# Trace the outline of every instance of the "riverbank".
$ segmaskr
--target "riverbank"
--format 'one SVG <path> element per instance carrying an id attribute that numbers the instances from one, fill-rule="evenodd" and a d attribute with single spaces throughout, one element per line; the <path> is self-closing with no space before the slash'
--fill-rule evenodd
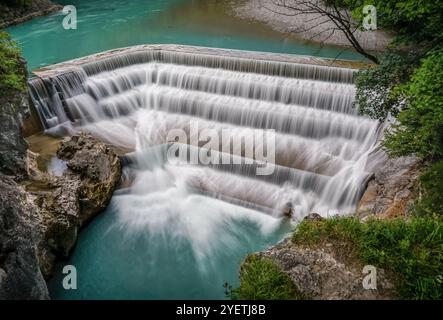
<path id="1" fill-rule="evenodd" d="M 19 24 L 32 19 L 36 17 L 43 16 L 60 10 L 64 7 L 49 0 L 32 0 L 29 4 L 25 6 L 11 5 L 0 4 L 0 28 L 5 28 L 14 25 Z"/>
<path id="2" fill-rule="evenodd" d="M 441 247 L 443 239 L 443 226 L 441 218 L 435 216 L 427 217 L 414 214 L 414 206 L 419 198 L 420 188 L 420 175 L 424 165 L 419 158 L 412 156 L 387 159 L 375 173 L 359 203 L 356 214 L 351 217 L 333 217 L 325 219 L 315 214 L 310 215 L 302 221 L 292 235 L 277 245 L 250 256 L 243 262 L 240 274 L 241 286 L 231 291 L 234 297 L 244 299 L 318 299 L 322 300 L 375 299 L 441 299 Z M 373 275 L 372 286 L 363 287 L 370 271 Z"/>
<path id="3" fill-rule="evenodd" d="M 75 245 L 79 229 L 93 217 L 106 207 L 120 178 L 121 170 L 119 158 L 107 145 L 90 137 L 82 136 L 60 141 L 61 139 L 29 137 L 27 142 L 24 138 L 22 124 L 24 120 L 30 117 L 29 97 L 26 88 L 26 66 L 15 45 L 8 37 L 2 37 L 3 42 L 0 51 L 3 61 L 9 68 L 0 74 L 0 119 L 2 124 L 0 138 L 0 299 L 49 299 L 46 281 L 51 277 L 56 259 L 66 257 Z M 48 170 L 48 165 L 51 161 L 57 167 L 55 171 Z"/>
<path id="4" fill-rule="evenodd" d="M 442 295 L 441 263 L 442 255 L 441 251 L 443 222 L 437 217 L 422 217 L 412 216 L 407 218 L 385 219 L 373 219 L 363 222 L 354 217 L 340 217 L 329 219 L 309 219 L 302 222 L 292 236 L 281 243 L 262 252 L 249 256 L 242 265 L 240 273 L 241 286 L 231 291 L 232 297 L 242 299 L 272 299 L 298 300 L 302 299 L 325 300 L 375 300 L 395 299 L 418 300 L 441 299 Z"/>
<path id="5" fill-rule="evenodd" d="M 284 34 L 297 36 L 302 40 L 346 47 L 351 47 L 348 40 L 342 32 L 334 32 L 333 34 L 323 31 L 336 28 L 332 21 L 328 21 L 320 24 L 318 19 L 315 19 L 316 15 L 312 14 L 291 15 L 291 11 L 285 8 L 281 8 L 270 1 L 262 0 L 247 0 L 233 3 L 233 10 L 235 15 L 242 19 L 261 22 L 267 24 L 273 29 Z M 366 32 L 356 31 L 355 35 L 359 42 L 365 50 L 372 51 L 385 51 L 393 36 L 383 31 Z"/>

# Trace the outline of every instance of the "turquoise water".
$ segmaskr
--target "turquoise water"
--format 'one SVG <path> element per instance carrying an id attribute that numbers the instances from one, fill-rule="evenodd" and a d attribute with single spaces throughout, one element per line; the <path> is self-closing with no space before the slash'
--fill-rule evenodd
<path id="1" fill-rule="evenodd" d="M 21 45 L 30 70 L 47 65 L 111 49 L 140 44 L 171 43 L 261 51 L 277 52 L 330 57 L 340 56 L 345 59 L 362 59 L 359 54 L 334 47 L 321 48 L 317 45 L 298 41 L 292 37 L 286 37 L 261 24 L 240 20 L 233 17 L 225 1 L 207 0 L 136 0 L 129 1 L 121 0 L 63 0 L 58 2 L 64 4 L 71 4 L 77 7 L 78 23 L 76 30 L 63 30 L 62 23 L 64 16 L 62 12 L 45 17 L 38 18 L 26 23 L 7 29 Z"/>
<path id="2" fill-rule="evenodd" d="M 248 253 L 264 249 L 278 242 L 290 227 L 284 225 L 263 235 L 257 220 L 259 213 L 251 213 L 250 217 L 239 215 L 235 217 L 243 209 L 222 203 L 226 210 L 230 210 L 230 214 L 219 220 L 210 222 L 214 232 L 208 238 L 206 243 L 198 243 L 204 252 L 196 251 L 195 242 L 189 240 L 189 235 L 183 235 L 174 228 L 182 228 L 177 225 L 179 219 L 175 222 L 168 219 L 169 227 L 153 229 L 149 226 L 124 230 L 124 226 L 119 219 L 119 211 L 112 207 L 96 218 L 81 234 L 77 247 L 69 261 L 59 264 L 56 276 L 50 281 L 50 293 L 54 299 L 225 299 L 224 282 L 237 287 L 239 282 L 238 275 L 240 263 Z M 188 199 L 193 205 L 186 214 L 188 219 L 208 219 L 204 215 L 224 215 L 218 210 L 213 210 L 216 205 L 215 200 L 194 196 Z M 78 275 L 77 290 L 64 290 L 62 286 L 63 275 L 60 270 L 65 264 L 75 265 Z M 197 222 L 190 227 L 193 234 L 205 227 L 205 221 L 201 225 Z M 204 213 L 197 211 L 202 209 L 201 204 L 210 205 Z M 274 222 L 269 218 L 268 224 Z"/>
<path id="3" fill-rule="evenodd" d="M 50 283 L 51 297 L 58 299 L 225 299 L 223 284 L 237 285 L 240 263 L 248 253 L 264 249 L 281 239 L 292 229 L 284 220 L 209 198 L 184 192 L 176 181 L 167 181 L 167 176 L 157 171 L 156 167 L 137 173 L 138 180 L 128 193 L 116 192 L 108 209 L 91 222 L 81 233 L 75 250 L 69 260 L 58 265 L 56 274 Z M 169 43 L 323 56 L 362 60 L 358 54 L 333 47 L 323 47 L 298 41 L 292 37 L 286 37 L 261 24 L 239 20 L 230 15 L 224 1 L 208 0 L 135 0 L 131 1 L 113 0 L 73 0 L 57 2 L 76 5 L 78 14 L 78 30 L 64 30 L 62 26 L 63 14 L 57 13 L 47 17 L 42 17 L 8 29 L 21 46 L 29 68 L 32 69 L 106 50 L 140 44 Z M 78 273 L 78 290 L 65 290 L 61 287 L 63 275 L 60 269 L 67 264 L 75 265 Z"/>
<path id="4" fill-rule="evenodd" d="M 134 176 L 131 187 L 116 191 L 107 210 L 94 219 L 81 233 L 77 246 L 68 262 L 59 263 L 55 277 L 50 281 L 50 292 L 52 297 L 58 299 L 225 299 L 224 284 L 238 286 L 238 274 L 240 263 L 248 253 L 264 249 L 279 241 L 291 230 L 292 226 L 288 219 L 276 218 L 269 215 L 190 192 L 185 186 L 184 180 L 171 175 L 173 167 L 159 160 L 164 151 L 159 147 L 151 147 L 146 150 L 140 158 L 144 166 L 124 167 L 124 177 Z M 62 267 L 67 264 L 75 266 L 77 270 L 77 290 L 65 290 L 62 285 L 63 278 Z"/>

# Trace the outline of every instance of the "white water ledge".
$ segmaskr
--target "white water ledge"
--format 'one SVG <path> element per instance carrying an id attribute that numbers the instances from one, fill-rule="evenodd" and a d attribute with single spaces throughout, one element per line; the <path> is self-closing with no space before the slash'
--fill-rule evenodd
<path id="1" fill-rule="evenodd" d="M 208 55 L 223 57 L 267 61 L 315 65 L 329 67 L 340 67 L 344 68 L 357 69 L 368 66 L 367 63 L 357 61 L 332 59 L 319 57 L 290 54 L 274 53 L 228 49 L 182 45 L 170 44 L 157 44 L 155 45 L 141 45 L 122 48 L 114 49 L 59 63 L 44 67 L 33 71 L 33 74 L 41 78 L 46 78 L 69 71 L 74 68 L 96 61 L 129 54 L 150 51 L 172 51 L 181 53 Z"/>

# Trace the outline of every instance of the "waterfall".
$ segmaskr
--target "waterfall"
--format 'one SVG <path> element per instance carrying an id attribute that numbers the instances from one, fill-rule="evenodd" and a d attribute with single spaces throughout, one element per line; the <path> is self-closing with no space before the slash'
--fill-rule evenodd
<path id="1" fill-rule="evenodd" d="M 29 89 L 36 109 L 46 131 L 55 134 L 87 132 L 129 151 L 122 185 L 127 187 L 117 191 L 119 195 L 165 190 L 162 195 L 146 202 L 167 201 L 167 195 L 174 196 L 167 184 L 178 186 L 190 194 L 216 198 L 221 201 L 264 212 L 277 217 L 281 215 L 282 209 L 290 203 L 294 212 L 294 220 L 300 220 L 312 211 L 324 216 L 353 213 L 376 163 L 379 159 L 377 155 L 380 127 L 378 122 L 358 115 L 355 103 L 354 70 L 347 68 L 222 56 L 207 54 L 178 52 L 170 50 L 148 50 L 140 52 L 124 53 L 82 64 L 45 77 L 30 79 Z M 231 148 L 230 142 L 240 137 L 254 142 L 250 151 L 263 151 L 265 144 L 257 142 L 252 138 L 273 131 L 273 157 L 264 159 L 248 152 L 246 142 L 238 148 Z M 176 129 L 185 132 L 187 139 L 180 142 L 180 156 L 171 161 L 166 155 L 171 145 L 168 134 Z M 206 142 L 197 137 L 211 132 L 228 139 Z M 258 175 L 256 169 L 264 165 L 272 165 L 272 175 Z M 208 155 L 210 161 L 190 164 L 190 158 L 197 158 L 201 154 Z M 154 182 L 158 185 L 143 188 L 139 186 L 141 177 Z M 192 124 L 198 124 L 195 131 Z"/>

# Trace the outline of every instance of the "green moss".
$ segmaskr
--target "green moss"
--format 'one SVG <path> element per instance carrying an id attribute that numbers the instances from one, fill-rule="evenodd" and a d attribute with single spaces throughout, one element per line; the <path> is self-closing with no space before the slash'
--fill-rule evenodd
<path id="1" fill-rule="evenodd" d="M 401 219 L 387 220 L 373 220 L 363 223 L 355 218 L 336 218 L 319 221 L 306 221 L 301 223 L 293 237 L 293 241 L 298 244 L 317 245 L 323 242 L 347 242 L 355 255 L 365 264 L 370 264 L 382 268 L 395 275 L 396 287 L 400 297 L 406 299 L 443 299 L 443 285 L 442 281 L 443 269 L 443 223 L 441 219 L 436 217 L 413 217 L 408 222 Z"/>
<path id="2" fill-rule="evenodd" d="M 24 66 L 20 59 L 21 59 L 21 54 L 19 49 L 17 45 L 10 37 L 6 32 L 0 30 L 0 94 L 4 95 L 12 90 L 19 91 L 24 91 L 26 86 L 26 71 Z"/>
<path id="3" fill-rule="evenodd" d="M 231 291 L 230 294 L 231 298 L 245 300 L 289 300 L 300 299 L 304 298 L 299 293 L 295 286 L 287 274 L 284 273 L 272 260 L 254 255 L 249 255 L 242 265 L 240 272 L 240 287 Z"/>

